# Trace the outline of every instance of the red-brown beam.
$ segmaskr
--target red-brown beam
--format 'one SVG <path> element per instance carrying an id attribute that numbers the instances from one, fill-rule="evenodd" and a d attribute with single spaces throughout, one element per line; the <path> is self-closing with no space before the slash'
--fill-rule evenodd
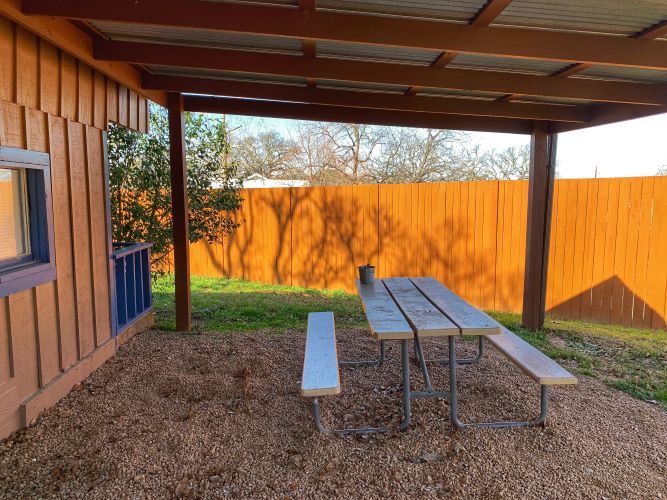
<path id="1" fill-rule="evenodd" d="M 486 4 L 476 15 L 473 19 L 470 24 L 474 26 L 489 26 L 512 2 L 512 0 L 489 0 Z"/>
<path id="2" fill-rule="evenodd" d="M 170 160 L 173 232 L 175 287 L 176 329 L 180 331 L 190 331 L 192 326 L 191 319 L 191 303 L 190 280 L 188 206 L 186 152 L 185 147 L 184 101 L 182 95 L 178 93 L 169 93 L 167 98 L 169 122 Z"/>
<path id="3" fill-rule="evenodd" d="M 184 96 L 184 104 L 187 111 L 306 120 L 383 125 L 409 127 L 498 132 L 525 134 L 529 134 L 533 127 L 533 121 L 490 117 L 479 117 L 385 110 L 284 102 L 280 102 L 201 96 Z"/>
<path id="4" fill-rule="evenodd" d="M 89 19 L 227 31 L 295 38 L 409 47 L 434 50 L 570 62 L 581 62 L 660 69 L 667 69 L 667 53 L 653 40 L 625 38 L 596 34 L 535 30 L 507 27 L 481 27 L 427 20 L 398 18 L 316 10 L 305 23 L 301 10 L 273 6 L 179 0 L 113 0 L 70 0 L 66 2 L 54 2 L 50 0 L 22 0 L 23 13 L 79 19 Z"/>
<path id="5" fill-rule="evenodd" d="M 503 11 L 513 0 L 489 0 L 485 6 L 475 15 L 470 24 L 476 26 L 487 26 L 500 15 Z M 454 60 L 458 54 L 455 52 L 442 52 L 431 65 L 432 67 L 445 68 L 450 62 Z M 406 92 L 407 95 L 416 95 L 421 89 L 418 87 L 411 87 Z"/>
<path id="6" fill-rule="evenodd" d="M 594 81 L 583 79 L 558 79 L 542 76 L 444 68 L 419 67 L 413 65 L 318 58 L 306 58 L 299 56 L 195 47 L 108 41 L 100 41 L 95 47 L 95 57 L 102 59 L 160 65 L 309 78 L 394 85 L 442 88 L 508 93 L 520 93 L 530 95 L 609 102 L 657 105 L 667 104 L 667 86 L 607 81 Z"/>
<path id="7" fill-rule="evenodd" d="M 196 77 L 144 75 L 143 87 L 192 94 L 210 95 L 291 102 L 401 111 L 453 114 L 473 116 L 492 116 L 533 120 L 560 121 L 584 123 L 589 119 L 590 111 L 587 107 L 564 106 L 533 103 L 500 103 L 489 101 L 442 97 L 420 96 L 409 98 L 400 95 L 321 88 L 314 89 L 291 85 L 243 82 Z"/>

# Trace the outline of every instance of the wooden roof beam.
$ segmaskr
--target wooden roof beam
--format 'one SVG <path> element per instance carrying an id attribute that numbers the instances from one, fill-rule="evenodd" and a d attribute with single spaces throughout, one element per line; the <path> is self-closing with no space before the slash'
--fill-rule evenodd
<path id="1" fill-rule="evenodd" d="M 464 115 L 469 116 L 490 116 L 521 119 L 585 123 L 590 118 L 590 110 L 585 107 L 550 105 L 546 104 L 498 103 L 494 101 L 426 96 L 407 97 L 402 95 L 317 88 L 309 88 L 301 86 L 243 82 L 218 79 L 209 79 L 194 77 L 144 75 L 143 86 L 150 89 L 199 94 L 216 95 L 229 97 L 258 99 L 363 108 Z"/>
<path id="2" fill-rule="evenodd" d="M 158 65 L 297 77 L 321 80 L 374 83 L 390 85 L 426 87 L 520 94 L 592 101 L 613 102 L 653 105 L 667 105 L 667 85 L 654 85 L 582 79 L 559 79 L 541 76 L 500 72 L 424 67 L 398 64 L 323 58 L 305 58 L 301 56 L 181 46 L 99 40 L 95 46 L 95 57 L 99 59 Z"/>
<path id="3" fill-rule="evenodd" d="M 479 11 L 472 20 L 470 24 L 474 26 L 488 26 L 511 4 L 513 0 L 489 0 Z"/>
<path id="4" fill-rule="evenodd" d="M 186 111 L 239 115 L 350 123 L 426 128 L 529 134 L 533 128 L 535 122 L 528 120 L 517 120 L 502 118 L 476 117 L 430 113 L 423 113 L 320 105 L 314 104 L 275 102 L 244 99 L 186 95 L 183 100 Z"/>
<path id="5" fill-rule="evenodd" d="M 471 25 L 478 26 L 487 26 L 500 15 L 503 11 L 513 0 L 488 0 L 488 1 L 473 18 L 470 23 Z M 458 54 L 454 52 L 442 52 L 431 65 L 433 67 L 444 67 L 454 60 Z M 406 93 L 408 95 L 415 95 L 421 90 L 417 87 L 410 87 Z"/>
<path id="6" fill-rule="evenodd" d="M 667 70 L 667 53 L 659 42 L 637 38 L 622 38 L 603 35 L 539 30 L 505 27 L 484 27 L 417 19 L 410 19 L 316 10 L 306 18 L 298 8 L 182 0 L 113 0 L 71 0 L 60 2 L 48 0 L 22 0 L 23 13 L 88 20 L 99 20 L 228 31 L 285 37 L 383 45 L 521 58 L 627 66 Z"/>
<path id="7" fill-rule="evenodd" d="M 606 104 L 593 107 L 591 110 L 591 119 L 587 124 L 564 123 L 556 123 L 552 124 L 552 133 L 558 133 L 576 130 L 641 118 L 667 113 L 667 106 L 638 106 L 619 104 Z"/>

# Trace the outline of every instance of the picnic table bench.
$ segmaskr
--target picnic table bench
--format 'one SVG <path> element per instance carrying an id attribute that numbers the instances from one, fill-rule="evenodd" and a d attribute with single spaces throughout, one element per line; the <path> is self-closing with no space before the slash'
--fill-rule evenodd
<path id="1" fill-rule="evenodd" d="M 371 335 L 380 342 L 380 358 L 370 361 L 338 362 L 333 312 L 311 313 L 309 317 L 302 383 L 302 396 L 313 397 L 313 410 L 317 429 L 327 433 L 320 421 L 319 396 L 338 394 L 340 390 L 339 364 L 378 365 L 384 361 L 384 341 L 400 341 L 403 382 L 403 419 L 399 428 L 406 429 L 411 422 L 411 400 L 417 398 L 444 398 L 450 401 L 450 417 L 454 427 L 516 427 L 542 425 L 546 422 L 549 385 L 576 384 L 577 379 L 553 360 L 484 313 L 471 305 L 433 278 L 421 277 L 417 278 L 388 278 L 369 284 L 355 283 L 370 327 Z M 540 385 L 540 412 L 537 418 L 526 421 L 464 423 L 458 416 L 457 365 L 475 363 L 481 361 L 485 339 L 526 374 Z M 421 337 L 447 337 L 449 358 L 426 360 L 420 341 Z M 449 391 L 438 391 L 433 389 L 428 368 L 428 363 L 449 364 Z M 456 358 L 456 339 L 465 336 L 479 336 L 479 353 L 473 358 Z M 409 340 L 414 342 L 415 356 L 421 368 L 425 388 L 421 391 L 412 390 L 410 384 Z M 341 429 L 330 432 L 379 432 L 388 430 L 383 428 Z"/>

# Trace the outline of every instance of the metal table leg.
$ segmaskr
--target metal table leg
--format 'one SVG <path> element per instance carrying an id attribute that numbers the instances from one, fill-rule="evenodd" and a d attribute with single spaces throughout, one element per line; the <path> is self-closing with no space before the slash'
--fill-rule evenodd
<path id="1" fill-rule="evenodd" d="M 461 365 L 477 363 L 481 361 L 484 353 L 484 337 L 479 335 L 478 340 L 478 352 L 477 356 L 470 358 L 465 358 L 457 359 L 457 364 Z M 450 358 L 442 358 L 440 359 L 427 360 L 428 363 L 432 363 L 442 365 L 450 365 Z"/>
<path id="2" fill-rule="evenodd" d="M 411 420 L 411 400 L 410 377 L 410 364 L 408 348 L 408 340 L 401 340 L 402 356 L 403 384 L 403 419 L 400 425 L 400 430 L 405 430 L 409 427 Z"/>
<path id="3" fill-rule="evenodd" d="M 381 339 L 380 344 L 380 353 L 378 358 L 373 360 L 351 361 L 341 361 L 338 363 L 342 366 L 371 366 L 369 367 L 381 366 L 385 359 L 385 341 Z"/>

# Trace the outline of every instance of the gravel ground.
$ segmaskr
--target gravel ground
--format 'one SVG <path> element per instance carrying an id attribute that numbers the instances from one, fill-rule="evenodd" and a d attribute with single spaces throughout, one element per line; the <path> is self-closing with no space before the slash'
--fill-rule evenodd
<path id="1" fill-rule="evenodd" d="M 135 337 L 119 353 L 57 405 L 46 412 L 33 427 L 0 444 L 0 498 L 212 498 L 359 497 L 574 498 L 667 498 L 667 413 L 585 377 L 579 385 L 552 389 L 547 428 L 454 431 L 449 423 L 447 402 L 421 399 L 413 404 L 413 425 L 408 432 L 366 437 L 323 436 L 313 429 L 309 402 L 298 395 L 305 336 L 294 331 L 281 336 L 235 334 L 229 337 L 216 334 L 188 335 L 151 331 Z M 400 420 L 400 344 L 389 342 L 388 361 L 382 368 L 342 369 L 343 395 L 321 399 L 325 425 L 342 426 L 396 423 Z M 463 419 L 532 418 L 538 411 L 538 388 L 490 347 L 483 363 L 459 369 L 460 409 Z M 372 356 L 376 346 L 364 330 L 338 331 L 340 357 Z M 424 344 L 428 356 L 445 353 L 444 342 L 429 338 Z M 447 388 L 447 368 L 432 368 L 434 385 Z M 421 387 L 418 369 L 413 365 L 413 387 Z"/>

